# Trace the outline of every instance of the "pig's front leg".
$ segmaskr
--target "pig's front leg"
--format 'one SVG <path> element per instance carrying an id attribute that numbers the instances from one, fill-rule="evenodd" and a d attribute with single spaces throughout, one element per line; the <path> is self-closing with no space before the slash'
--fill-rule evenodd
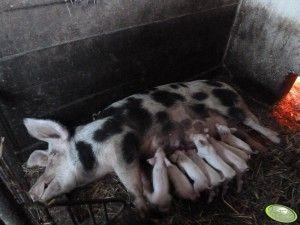
<path id="1" fill-rule="evenodd" d="M 142 216 L 148 211 L 148 208 L 145 200 L 143 196 L 143 188 L 141 178 L 141 173 L 138 161 L 136 159 L 135 161 L 129 164 L 125 163 L 119 163 L 119 165 L 116 165 L 114 169 L 117 175 L 127 190 L 133 195 L 135 200 L 134 201 L 135 205 L 140 212 Z"/>

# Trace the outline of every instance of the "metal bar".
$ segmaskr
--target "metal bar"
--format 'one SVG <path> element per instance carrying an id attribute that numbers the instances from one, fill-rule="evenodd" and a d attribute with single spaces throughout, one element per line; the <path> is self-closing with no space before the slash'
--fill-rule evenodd
<path id="1" fill-rule="evenodd" d="M 106 220 L 106 224 L 110 224 L 110 223 L 107 211 L 106 203 L 103 203 L 104 211 Z"/>
<path id="2" fill-rule="evenodd" d="M 118 202 L 123 204 L 124 206 L 126 203 L 127 202 L 122 199 L 114 198 L 107 198 L 105 199 L 94 199 L 76 200 L 58 200 L 51 202 L 48 206 L 49 208 L 62 206 L 66 206 L 83 205 L 89 204 L 92 205 L 96 204 L 111 203 Z"/>
<path id="3" fill-rule="evenodd" d="M 7 188 L 11 193 L 18 204 L 23 205 L 31 204 L 33 202 L 32 201 L 28 194 L 24 189 L 24 187 L 25 189 L 27 184 L 23 184 L 19 183 L 20 179 L 17 175 L 14 170 L 17 169 L 18 165 L 17 163 L 16 166 L 12 171 L 11 166 L 7 160 L 8 159 L 12 158 L 13 159 L 11 155 L 6 152 L 3 145 L 3 140 L 2 138 L 0 146 L 1 150 L 0 161 L 0 179 L 3 181 Z M 41 211 L 45 217 L 46 221 L 43 222 L 50 222 L 54 224 L 53 220 L 46 207 L 42 207 L 38 206 L 35 208 L 28 208 L 24 207 L 25 212 L 34 224 L 39 224 L 39 219 L 38 212 Z"/>
<path id="4" fill-rule="evenodd" d="M 124 209 L 127 204 L 124 200 L 116 198 L 107 198 L 105 199 L 95 199 L 75 200 L 56 200 L 52 202 L 48 205 L 48 208 L 62 207 L 66 207 L 66 206 L 70 208 L 72 206 L 85 205 L 89 205 L 91 208 L 93 205 L 102 204 L 104 208 L 104 210 L 106 220 L 105 224 L 109 224 L 117 218 L 121 213 Z M 109 219 L 106 205 L 108 203 L 121 203 L 122 205 L 120 208 L 113 217 Z M 74 224 L 76 225 L 77 223 L 75 222 Z"/>
<path id="5" fill-rule="evenodd" d="M 68 206 L 66 207 L 68 214 L 69 214 L 72 221 L 74 225 L 79 225 L 79 224 L 76 219 L 74 215 L 70 206 Z"/>
<path id="6" fill-rule="evenodd" d="M 27 207 L 25 208 L 35 209 L 41 211 L 43 211 L 43 213 L 46 217 L 47 221 L 43 223 L 46 224 L 56 225 L 56 223 L 49 211 L 46 204 L 45 204 L 41 202 L 30 202 L 32 203 L 23 204 L 24 208 Z"/>
<path id="7" fill-rule="evenodd" d="M 95 217 L 93 211 L 92 206 L 89 204 L 87 205 L 89 214 L 92 219 L 94 225 L 97 225 Z"/>

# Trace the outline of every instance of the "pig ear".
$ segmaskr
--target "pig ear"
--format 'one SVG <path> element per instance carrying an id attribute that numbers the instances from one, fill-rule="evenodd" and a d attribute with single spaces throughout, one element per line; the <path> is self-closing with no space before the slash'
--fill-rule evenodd
<path id="1" fill-rule="evenodd" d="M 147 161 L 149 164 L 153 166 L 155 163 L 155 158 L 154 157 L 147 160 Z"/>
<path id="2" fill-rule="evenodd" d="M 56 140 L 67 140 L 69 136 L 68 131 L 60 124 L 56 122 L 49 120 L 34 119 L 30 118 L 25 118 L 24 120 L 24 124 L 28 131 L 30 135 L 40 140 L 48 142 L 52 142 Z"/>
<path id="3" fill-rule="evenodd" d="M 48 152 L 47 152 L 43 150 L 35 150 L 30 156 L 26 163 L 27 167 L 36 167 L 34 166 L 46 167 L 48 159 Z"/>

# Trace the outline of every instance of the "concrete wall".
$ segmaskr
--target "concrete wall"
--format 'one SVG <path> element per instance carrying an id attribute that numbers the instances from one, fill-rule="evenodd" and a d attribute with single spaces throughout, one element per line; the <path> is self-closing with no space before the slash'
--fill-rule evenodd
<path id="1" fill-rule="evenodd" d="M 176 17 L 180 15 L 188 14 L 231 4 L 237 2 L 236 0 L 213 0 L 209 1 L 203 0 L 105 0 L 72 0 L 76 3 L 68 3 L 64 0 L 1 0 L 0 5 L 0 25 L 1 29 L 0 36 L 0 57 L 4 57 L 25 52 L 56 45 L 63 43 L 117 30 L 121 29 Z"/>
<path id="2" fill-rule="evenodd" d="M 278 96 L 285 77 L 289 70 L 294 70 L 300 74 L 300 0 L 243 0 L 234 26 L 225 62 L 238 80 L 246 88 L 250 88 L 263 93 L 264 90 Z"/>
<path id="3" fill-rule="evenodd" d="M 34 139 L 30 138 L 22 124 L 22 118 L 27 117 L 50 118 L 58 120 L 69 126 L 73 126 L 90 121 L 92 113 L 117 100 L 145 88 L 164 83 L 186 80 L 202 72 L 219 64 L 223 55 L 235 14 L 238 0 L 214 0 L 210 1 L 200 0 L 133 0 L 97 0 L 95 5 L 93 0 L 83 0 L 73 4 L 58 0 L 37 1 L 19 0 L 5 0 L 0 2 L 0 30 L 0 98 L 2 102 L 0 114 L 0 119 L 4 124 L 12 143 L 13 150 L 19 153 L 25 151 L 29 152 L 38 147 Z M 48 4 L 42 6 L 37 4 Z"/>

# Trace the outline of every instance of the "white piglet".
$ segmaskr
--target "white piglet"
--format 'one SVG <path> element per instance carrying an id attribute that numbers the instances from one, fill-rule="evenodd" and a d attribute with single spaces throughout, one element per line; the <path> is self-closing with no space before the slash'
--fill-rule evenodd
<path id="1" fill-rule="evenodd" d="M 188 150 L 187 153 L 189 157 L 197 166 L 203 170 L 206 176 L 207 176 L 210 183 L 213 187 L 220 185 L 224 180 L 225 179 L 224 176 L 221 175 L 207 163 L 199 156 L 195 150 Z"/>
<path id="2" fill-rule="evenodd" d="M 176 192 L 178 195 L 179 196 L 185 199 L 194 200 L 197 198 L 197 195 L 194 190 L 192 185 L 186 176 L 178 169 L 176 165 L 172 164 L 167 158 L 165 158 L 165 162 L 167 167 L 168 175 L 174 187 Z"/>
<path id="3" fill-rule="evenodd" d="M 153 165 L 152 176 L 153 192 L 151 193 L 146 190 L 145 194 L 149 201 L 153 204 L 157 206 L 160 211 L 168 211 L 170 206 L 171 200 L 172 199 L 170 194 L 169 193 L 169 184 L 167 168 L 165 162 L 165 154 L 164 152 L 160 147 L 156 152 L 154 157 L 150 159 L 146 160 L 152 165 Z"/>
<path id="4" fill-rule="evenodd" d="M 220 142 L 216 140 L 212 137 L 210 137 L 209 140 L 210 142 L 217 151 L 217 152 L 224 161 L 233 167 L 237 174 L 237 191 L 240 192 L 242 188 L 243 181 L 242 180 L 242 174 L 247 171 L 249 170 L 249 168 L 245 160 L 240 157 L 231 151 L 227 149 L 224 145 L 220 144 Z"/>
<path id="5" fill-rule="evenodd" d="M 210 165 L 222 173 L 227 180 L 231 180 L 236 174 L 236 173 L 229 165 L 225 163 L 221 157 L 217 154 L 213 146 L 208 142 L 207 137 L 207 136 L 200 134 L 192 134 L 190 138 L 194 143 L 197 149 L 197 154 L 201 157 L 205 159 Z"/>
<path id="6" fill-rule="evenodd" d="M 200 195 L 200 191 L 201 192 L 205 190 L 210 189 L 209 183 L 207 178 L 203 172 L 183 151 L 176 150 L 170 157 L 171 161 L 177 164 L 181 169 L 185 171 L 188 176 L 194 181 L 194 184 L 193 184 L 195 192 Z"/>
<path id="7" fill-rule="evenodd" d="M 220 185 L 225 179 L 223 175 L 221 175 L 207 163 L 197 154 L 195 150 L 188 150 L 187 153 L 189 157 L 198 167 L 202 169 L 208 179 L 209 183 L 209 184 L 212 188 L 209 192 L 209 194 L 208 203 L 212 202 L 216 194 L 214 190 L 212 189 Z"/>

